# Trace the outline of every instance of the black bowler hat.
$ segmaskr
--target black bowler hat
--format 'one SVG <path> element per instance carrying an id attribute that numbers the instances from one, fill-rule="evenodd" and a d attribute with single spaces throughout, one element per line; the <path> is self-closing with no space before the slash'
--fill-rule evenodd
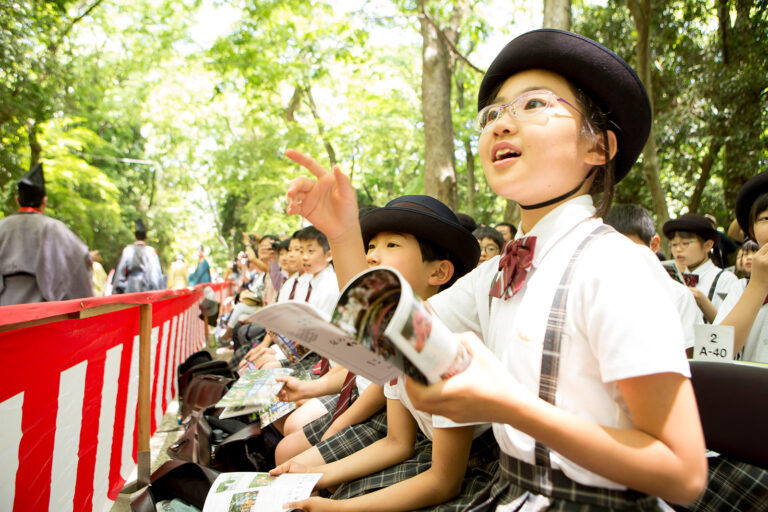
<path id="1" fill-rule="evenodd" d="M 651 128 L 652 114 L 647 93 L 641 81 L 632 68 L 618 55 L 596 42 L 579 34 L 553 29 L 541 29 L 528 32 L 514 39 L 504 47 L 491 64 L 481 83 L 478 96 L 478 111 L 493 101 L 498 88 L 513 74 L 530 69 L 544 69 L 561 75 L 588 95 L 607 116 L 618 141 L 618 150 L 615 157 L 615 182 L 620 181 L 631 169 L 643 149 Z"/>
<path id="2" fill-rule="evenodd" d="M 702 215 L 691 213 L 687 213 L 674 220 L 667 221 L 663 226 L 663 233 L 668 239 L 673 237 L 674 232 L 684 231 L 694 233 L 706 240 L 712 240 L 716 246 L 719 242 L 720 236 L 713 226 L 711 221 Z"/>
<path id="3" fill-rule="evenodd" d="M 142 233 L 146 234 L 147 230 L 147 229 L 141 218 L 139 218 L 135 220 L 134 226 L 134 231 L 138 233 Z"/>
<path id="4" fill-rule="evenodd" d="M 455 256 L 457 267 L 451 282 L 476 267 L 480 254 L 479 244 L 473 235 L 461 225 L 455 213 L 441 201 L 427 195 L 405 195 L 392 200 L 384 207 L 372 210 L 359 219 L 365 247 L 377 233 L 386 232 L 407 233 L 444 248 Z"/>
<path id="5" fill-rule="evenodd" d="M 768 192 L 768 170 L 749 179 L 740 189 L 736 197 L 735 206 L 736 218 L 738 223 L 745 235 L 751 236 L 750 225 L 750 214 L 752 206 L 759 196 Z"/>
<path id="6" fill-rule="evenodd" d="M 42 163 L 38 163 L 20 178 L 17 182 L 20 204 L 25 205 L 40 205 L 46 194 L 45 181 Z"/>

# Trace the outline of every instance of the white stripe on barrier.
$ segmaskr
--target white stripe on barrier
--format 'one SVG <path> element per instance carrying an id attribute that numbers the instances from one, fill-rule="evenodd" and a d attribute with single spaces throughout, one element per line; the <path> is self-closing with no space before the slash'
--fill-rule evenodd
<path id="1" fill-rule="evenodd" d="M 173 398 L 171 391 L 173 379 L 175 379 L 175 370 L 176 366 L 175 361 L 176 355 L 176 331 L 178 320 L 178 316 L 174 316 L 171 320 L 170 325 L 169 341 L 168 362 L 166 370 L 169 377 L 166 379 L 165 394 L 166 402 L 170 403 Z"/>
<path id="2" fill-rule="evenodd" d="M 166 321 L 162 327 L 162 336 L 160 350 L 159 370 L 155 395 L 155 406 L 156 425 L 159 426 L 162 420 L 163 412 L 163 401 L 166 375 L 168 347 L 168 332 L 170 321 Z"/>
<path id="3" fill-rule="evenodd" d="M 134 429 L 137 413 L 139 353 L 139 335 L 135 335 L 131 357 L 130 370 L 128 381 L 128 391 L 126 403 L 126 409 L 122 448 L 122 460 L 120 474 L 123 478 L 127 480 L 136 463 L 133 458 L 134 434 Z"/>
<path id="4" fill-rule="evenodd" d="M 85 384 L 88 362 L 84 361 L 62 372 L 60 382 L 54 446 L 52 457 L 51 482 L 51 489 L 49 505 L 49 510 L 64 511 L 73 510 L 73 502 L 77 477 L 79 447 Z"/>
<path id="5" fill-rule="evenodd" d="M 156 372 L 157 351 L 159 340 L 159 326 L 154 326 L 151 331 L 150 368 L 149 390 L 150 396 L 150 402 L 147 407 L 150 407 L 149 414 L 151 415 L 155 413 L 151 408 L 152 395 L 157 377 Z M 158 419 L 155 414 L 155 420 L 157 423 Z"/>
<path id="6" fill-rule="evenodd" d="M 100 411 L 97 447 L 94 474 L 92 505 L 91 510 L 97 511 L 102 510 L 107 500 L 109 483 L 110 463 L 114 429 L 118 384 L 123 346 L 117 345 L 107 351 L 104 372 L 104 376 L 101 395 L 102 399 Z"/>
<path id="7" fill-rule="evenodd" d="M 0 466 L 0 511 L 12 511 L 15 497 L 16 475 L 19 464 L 19 446 L 22 436 L 22 408 L 24 396 L 23 391 L 0 404 L 0 425 L 2 425 L 2 436 L 0 436 L 0 460 L 4 462 Z"/>

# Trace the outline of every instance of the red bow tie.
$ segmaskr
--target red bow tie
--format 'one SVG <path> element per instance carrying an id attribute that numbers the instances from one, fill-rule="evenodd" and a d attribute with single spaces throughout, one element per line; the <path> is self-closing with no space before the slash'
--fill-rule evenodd
<path id="1" fill-rule="evenodd" d="M 518 292 L 525 282 L 528 270 L 531 266 L 533 258 L 536 241 L 535 235 L 517 240 L 507 242 L 499 262 L 499 269 L 501 276 L 494 281 L 490 291 L 490 296 L 498 298 L 508 299 Z"/>
<path id="2" fill-rule="evenodd" d="M 688 273 L 684 273 L 683 276 L 685 283 L 686 286 L 690 287 L 694 287 L 698 284 L 699 280 L 699 275 Z"/>

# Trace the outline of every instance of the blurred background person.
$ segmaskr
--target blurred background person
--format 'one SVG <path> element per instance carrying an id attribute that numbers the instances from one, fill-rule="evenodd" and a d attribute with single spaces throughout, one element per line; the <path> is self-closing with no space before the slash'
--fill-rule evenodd
<path id="1" fill-rule="evenodd" d="M 170 289 L 181 289 L 187 287 L 187 281 L 188 269 L 182 254 L 180 252 L 170 266 L 167 279 L 167 287 Z"/>
<path id="2" fill-rule="evenodd" d="M 43 214 L 47 204 L 43 165 L 39 163 L 17 181 L 18 194 L 15 199 L 20 208 L 13 214 L 0 220 L 0 306 L 36 302 L 65 300 L 93 296 L 92 259 L 87 247 L 64 223 Z"/>
<path id="3" fill-rule="evenodd" d="M 103 296 L 105 293 L 105 287 L 107 280 L 107 274 L 101 263 L 102 259 L 99 250 L 91 250 L 90 254 L 93 261 L 92 268 L 92 278 L 94 293 L 95 296 Z"/>

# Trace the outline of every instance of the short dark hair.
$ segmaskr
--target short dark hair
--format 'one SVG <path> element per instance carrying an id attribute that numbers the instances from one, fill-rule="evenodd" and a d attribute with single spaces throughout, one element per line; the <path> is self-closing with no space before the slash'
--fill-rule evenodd
<path id="1" fill-rule="evenodd" d="M 758 214 L 768 209 L 768 193 L 763 193 L 756 198 L 752 205 L 750 209 L 749 220 L 749 225 L 750 233 L 745 234 L 754 238 L 754 225 Z"/>
<path id="2" fill-rule="evenodd" d="M 491 239 L 498 247 L 500 251 L 501 251 L 505 244 L 504 238 L 498 230 L 486 226 L 482 226 L 473 231 L 473 236 L 479 241 L 485 238 Z"/>
<path id="3" fill-rule="evenodd" d="M 309 226 L 296 233 L 295 238 L 301 241 L 308 241 L 315 240 L 322 248 L 326 253 L 330 248 L 327 238 L 320 230 L 313 226 Z"/>
<path id="4" fill-rule="evenodd" d="M 630 204 L 618 204 L 610 208 L 610 209 L 604 217 L 605 224 L 610 225 L 619 232 L 627 236 L 636 236 L 649 247 L 653 237 L 656 233 L 654 224 L 650 215 L 646 209 L 638 205 Z"/>
<path id="5" fill-rule="evenodd" d="M 442 260 L 448 260 L 454 265 L 454 272 L 450 280 L 442 285 L 441 284 L 440 291 L 449 287 L 458 279 L 457 269 L 462 268 L 462 265 L 457 256 L 446 248 L 433 242 L 427 240 L 414 235 L 419 245 L 422 257 L 422 261 L 426 262 L 430 262 Z"/>
<path id="6" fill-rule="evenodd" d="M 135 231 L 134 233 L 136 241 L 137 240 L 146 240 L 147 233 L 144 231 Z"/>
<path id="7" fill-rule="evenodd" d="M 517 233 L 517 229 L 515 226 L 510 223 L 506 222 L 500 222 L 495 225 L 495 228 L 498 228 L 500 226 L 505 226 L 509 228 L 512 235 L 513 236 Z"/>

